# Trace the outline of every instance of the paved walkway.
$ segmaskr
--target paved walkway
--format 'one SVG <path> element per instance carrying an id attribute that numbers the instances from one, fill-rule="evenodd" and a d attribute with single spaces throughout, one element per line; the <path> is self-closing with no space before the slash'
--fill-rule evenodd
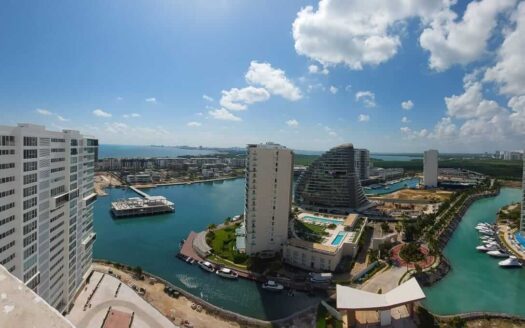
<path id="1" fill-rule="evenodd" d="M 143 299 L 127 285 L 121 284 L 119 280 L 112 276 L 98 272 L 94 272 L 90 280 L 90 282 L 77 298 L 71 312 L 66 316 L 77 328 L 99 328 L 101 327 L 109 307 L 127 313 L 134 313 L 134 318 L 132 328 L 148 328 L 152 327 L 171 328 L 177 327 L 152 306 Z M 96 290 L 93 295 L 86 310 L 84 310 L 84 306 L 95 288 Z M 120 286 L 117 297 L 115 294 L 120 284 Z M 96 286 L 100 280 L 100 284 L 97 289 Z"/>

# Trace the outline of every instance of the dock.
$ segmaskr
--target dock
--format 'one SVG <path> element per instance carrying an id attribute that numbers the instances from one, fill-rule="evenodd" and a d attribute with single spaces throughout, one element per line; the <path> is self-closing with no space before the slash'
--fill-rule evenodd
<path id="1" fill-rule="evenodd" d="M 152 197 L 150 196 L 146 193 L 136 188 L 137 187 L 130 186 L 129 188 L 141 196 L 145 198 L 147 198 Z"/>

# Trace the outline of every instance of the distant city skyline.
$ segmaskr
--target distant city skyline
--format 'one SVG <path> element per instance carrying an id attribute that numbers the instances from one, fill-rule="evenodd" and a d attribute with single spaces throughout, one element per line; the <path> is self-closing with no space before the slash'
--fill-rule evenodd
<path id="1" fill-rule="evenodd" d="M 443 0 L 411 1 L 392 0 L 389 6 L 378 0 L 354 1 L 333 0 L 284 2 L 280 1 L 138 1 L 132 3 L 117 0 L 105 1 L 6 3 L 0 13 L 0 71 L 0 125 L 11 125 L 24 122 L 44 125 L 50 130 L 75 129 L 97 137 L 101 144 L 144 145 L 158 144 L 221 147 L 243 147 L 247 144 L 273 141 L 294 149 L 322 151 L 347 142 L 374 152 L 406 153 L 435 148 L 441 152 L 488 152 L 525 149 L 525 64 L 520 53 L 525 47 L 525 2 L 515 0 L 447 1 Z"/>

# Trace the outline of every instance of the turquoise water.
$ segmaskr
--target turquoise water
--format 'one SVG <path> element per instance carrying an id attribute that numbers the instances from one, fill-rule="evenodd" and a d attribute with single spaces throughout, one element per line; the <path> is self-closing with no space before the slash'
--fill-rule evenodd
<path id="1" fill-rule="evenodd" d="M 313 216 L 307 215 L 303 217 L 303 218 L 307 220 L 315 221 L 326 224 L 334 224 L 338 225 L 342 224 L 343 221 L 341 220 L 326 218 Z"/>
<path id="2" fill-rule="evenodd" d="M 515 238 L 518 243 L 523 247 L 521 248 L 525 248 L 525 236 L 523 236 L 520 232 L 516 232 L 518 233 L 515 233 Z"/>
<path id="3" fill-rule="evenodd" d="M 424 290 L 427 296 L 424 304 L 433 312 L 437 314 L 448 315 L 474 311 L 502 312 L 516 315 L 525 316 L 525 308 L 522 303 L 525 293 L 525 270 L 508 270 L 500 268 L 497 264 L 499 260 L 476 251 L 475 247 L 479 245 L 479 238 L 475 228 L 476 224 L 483 221 L 494 222 L 498 211 L 501 207 L 520 200 L 521 196 L 521 189 L 503 188 L 497 197 L 479 200 L 469 208 L 445 249 L 444 253 L 451 263 L 452 269 L 447 276 L 433 286 Z"/>
<path id="4" fill-rule="evenodd" d="M 419 184 L 420 180 L 419 178 L 414 178 L 406 180 L 394 184 L 388 185 L 388 190 L 384 187 L 375 189 L 364 189 L 366 195 L 381 195 L 390 193 L 406 188 L 415 188 Z"/>
<path id="5" fill-rule="evenodd" d="M 176 258 L 179 243 L 191 230 L 198 231 L 205 229 L 210 223 L 222 223 L 226 217 L 237 215 L 243 211 L 244 197 L 244 178 L 219 182 L 160 187 L 144 191 L 152 195 L 163 195 L 176 204 L 176 212 L 167 214 L 137 218 L 113 220 L 109 211 L 111 201 L 137 195 L 130 190 L 108 189 L 109 195 L 98 199 L 95 206 L 94 225 L 97 237 L 94 247 L 94 258 L 111 260 L 135 266 L 139 265 L 147 271 L 157 275 L 188 291 L 218 306 L 246 315 L 262 319 L 274 319 L 283 317 L 317 302 L 317 298 L 309 297 L 302 293 L 295 293 L 295 296 L 287 296 L 287 293 L 277 294 L 262 290 L 258 284 L 242 279 L 231 281 L 204 272 L 195 265 L 190 265 Z"/>
<path id="6" fill-rule="evenodd" d="M 193 150 L 170 147 L 156 147 L 150 146 L 128 145 L 115 145 L 101 144 L 99 147 L 99 158 L 114 157 L 112 158 L 133 157 L 176 157 L 186 155 L 206 155 L 216 153 L 215 151 L 203 150 Z"/>
<path id="7" fill-rule="evenodd" d="M 335 246 L 339 245 L 346 235 L 348 233 L 343 232 L 339 232 L 336 237 L 332 240 L 331 245 Z"/>

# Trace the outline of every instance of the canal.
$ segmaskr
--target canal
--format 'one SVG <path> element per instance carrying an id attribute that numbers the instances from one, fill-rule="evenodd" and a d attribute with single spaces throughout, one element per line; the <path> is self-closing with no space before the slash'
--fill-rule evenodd
<path id="1" fill-rule="evenodd" d="M 525 316 L 525 308 L 522 303 L 525 295 L 525 269 L 502 269 L 497 264 L 499 260 L 477 251 L 475 247 L 479 245 L 478 234 L 474 228 L 479 221 L 495 222 L 497 212 L 501 207 L 521 200 L 521 189 L 502 188 L 501 193 L 496 197 L 478 200 L 468 210 L 444 250 L 444 254 L 450 261 L 452 269 L 442 280 L 431 287 L 424 290 L 427 296 L 424 304 L 431 312 L 442 315 L 452 315 L 461 313 L 478 311 L 497 312 Z"/>
<path id="2" fill-rule="evenodd" d="M 176 258 L 179 242 L 187 236 L 190 231 L 201 231 L 211 223 L 222 223 L 226 217 L 231 217 L 243 212 L 244 196 L 244 179 L 186 185 L 168 186 L 144 190 L 151 195 L 163 195 L 176 204 L 175 213 L 147 217 L 115 220 L 111 216 L 109 211 L 111 201 L 119 199 L 137 196 L 133 191 L 118 189 L 107 189 L 108 196 L 100 197 L 95 204 L 94 225 L 97 237 L 94 247 L 94 258 L 105 259 L 135 266 L 140 266 L 145 270 L 161 277 L 197 296 L 215 305 L 244 315 L 267 320 L 282 318 L 317 302 L 319 299 L 296 292 L 294 296 L 288 296 L 287 293 L 275 294 L 261 289 L 259 285 L 251 281 L 240 279 L 236 281 L 225 280 L 215 275 L 205 272 L 195 265 L 190 265 Z"/>

